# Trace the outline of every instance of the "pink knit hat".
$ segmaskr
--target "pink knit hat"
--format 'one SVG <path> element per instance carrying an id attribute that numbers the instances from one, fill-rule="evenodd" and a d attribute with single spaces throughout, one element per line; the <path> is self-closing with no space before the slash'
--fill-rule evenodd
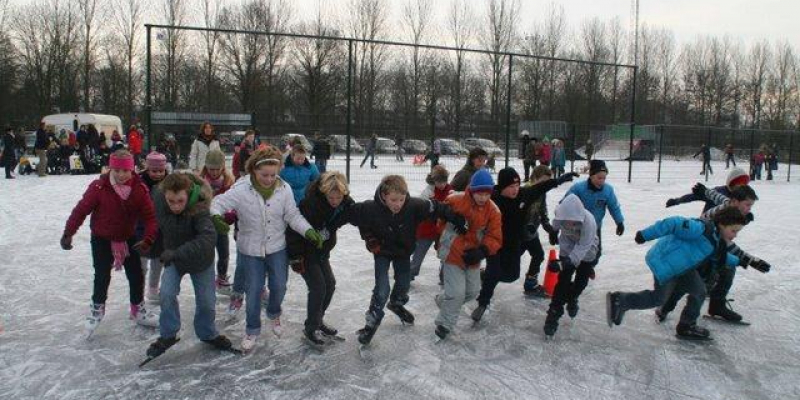
<path id="1" fill-rule="evenodd" d="M 146 169 L 166 169 L 167 160 L 165 155 L 160 153 L 156 151 L 152 151 L 147 155 L 146 160 Z"/>

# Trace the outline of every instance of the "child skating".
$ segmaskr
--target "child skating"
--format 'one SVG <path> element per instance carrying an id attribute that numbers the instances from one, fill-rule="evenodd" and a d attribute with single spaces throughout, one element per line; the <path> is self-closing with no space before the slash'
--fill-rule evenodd
<path id="1" fill-rule="evenodd" d="M 159 303 L 159 286 L 163 265 L 159 259 L 158 248 L 160 248 L 161 234 L 159 233 L 155 242 L 150 251 L 146 253 L 142 252 L 141 262 L 143 271 L 147 277 L 146 282 L 146 296 L 149 302 Z M 150 153 L 146 157 L 145 164 L 146 169 L 139 174 L 140 179 L 147 187 L 150 192 L 152 198 L 154 188 L 165 178 L 167 161 L 164 155 L 155 151 Z M 140 222 L 137 226 L 137 237 L 141 237 L 144 231 L 144 225 Z"/>
<path id="2" fill-rule="evenodd" d="M 234 183 L 234 179 L 231 173 L 229 173 L 225 165 L 225 156 L 223 152 L 219 150 L 213 149 L 208 152 L 200 175 L 210 186 L 215 197 L 228 191 Z M 230 219 L 221 221 L 224 223 L 218 231 L 215 247 L 217 252 L 216 269 L 217 273 L 216 278 L 216 288 L 219 293 L 225 295 L 231 295 L 231 284 L 229 280 L 228 271 L 230 254 L 229 243 L 229 222 L 231 222 Z"/>

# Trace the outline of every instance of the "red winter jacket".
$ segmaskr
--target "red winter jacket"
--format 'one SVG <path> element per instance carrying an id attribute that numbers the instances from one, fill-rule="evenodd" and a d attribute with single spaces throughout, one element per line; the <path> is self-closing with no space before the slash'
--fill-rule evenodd
<path id="1" fill-rule="evenodd" d="M 124 241 L 134 236 L 137 221 L 142 220 L 145 227 L 143 240 L 152 245 L 156 237 L 158 228 L 155 216 L 154 207 L 147 188 L 138 176 L 134 174 L 130 182 L 132 190 L 128 200 L 123 201 L 113 189 L 108 175 L 103 175 L 91 183 L 81 199 L 73 210 L 66 224 L 64 235 L 69 236 L 74 236 L 86 217 L 91 213 L 90 227 L 92 235 L 112 241 Z"/>
<path id="2" fill-rule="evenodd" d="M 549 165 L 551 160 L 551 145 L 547 143 L 546 143 L 542 145 L 542 147 L 539 160 L 541 164 L 545 165 Z"/>
<path id="3" fill-rule="evenodd" d="M 416 239 L 423 239 L 434 240 L 438 239 L 444 227 L 437 227 L 437 221 L 427 220 L 418 225 L 416 233 Z M 433 186 L 433 194 L 430 198 L 442 203 L 449 195 L 453 193 L 453 187 L 449 184 L 447 184 L 444 189 L 440 190 Z"/>
<path id="4" fill-rule="evenodd" d="M 130 130 L 128 134 L 128 139 L 127 137 L 129 149 L 132 154 L 141 154 L 142 150 L 142 139 L 140 133 L 136 130 Z"/>

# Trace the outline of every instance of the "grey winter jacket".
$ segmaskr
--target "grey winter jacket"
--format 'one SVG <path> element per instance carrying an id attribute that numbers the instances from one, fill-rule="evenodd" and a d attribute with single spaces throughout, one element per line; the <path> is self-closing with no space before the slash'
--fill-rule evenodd
<path id="1" fill-rule="evenodd" d="M 153 197 L 157 220 L 159 225 L 165 251 L 170 250 L 174 251 L 175 259 L 164 267 L 174 265 L 181 274 L 187 273 L 191 274 L 201 272 L 213 266 L 216 239 L 217 235 L 209 210 L 210 203 L 213 195 L 210 187 L 199 178 L 192 174 L 186 174 L 193 179 L 200 192 L 198 201 L 193 204 L 188 204 L 182 213 L 174 214 L 170 209 L 163 192 L 155 187 Z"/>
<path id="2" fill-rule="evenodd" d="M 591 262 L 597 258 L 599 239 L 597 235 L 597 226 L 593 215 L 584 208 L 579 198 L 573 194 L 568 194 L 556 208 L 552 225 L 554 229 L 559 230 L 560 259 L 568 259 L 575 267 L 584 261 Z M 574 227 L 569 227 L 564 221 L 572 221 L 581 223 Z"/>

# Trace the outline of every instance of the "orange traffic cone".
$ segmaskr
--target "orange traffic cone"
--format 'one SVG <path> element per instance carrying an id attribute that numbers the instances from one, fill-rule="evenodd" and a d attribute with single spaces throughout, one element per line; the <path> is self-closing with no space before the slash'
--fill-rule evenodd
<path id="1" fill-rule="evenodd" d="M 558 262 L 558 260 L 555 248 L 551 248 L 549 252 L 546 271 L 545 272 L 543 286 L 546 293 L 549 297 L 552 297 L 554 292 L 555 287 L 558 281 L 558 272 L 551 271 L 550 264 L 554 262 Z"/>

